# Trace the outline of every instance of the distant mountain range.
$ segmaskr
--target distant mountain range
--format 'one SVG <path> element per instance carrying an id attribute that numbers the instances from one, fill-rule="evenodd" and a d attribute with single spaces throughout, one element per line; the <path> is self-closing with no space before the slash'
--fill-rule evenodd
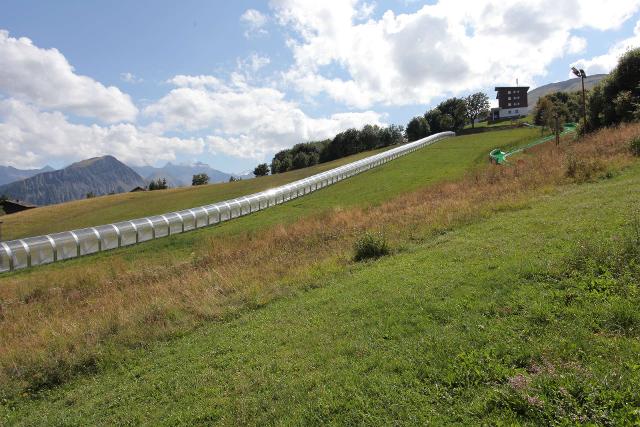
<path id="1" fill-rule="evenodd" d="M 80 161 L 60 170 L 44 172 L 25 179 L 0 186 L 0 195 L 4 195 L 11 199 L 22 201 L 37 205 L 45 205 L 59 203 L 85 198 L 89 192 L 97 196 L 112 193 L 128 192 L 138 186 L 142 187 L 146 185 L 144 179 L 129 167 L 112 156 L 104 156 Z"/>
<path id="2" fill-rule="evenodd" d="M 539 98 L 551 93 L 558 92 L 573 92 L 582 90 L 581 83 L 581 79 L 577 78 L 573 78 L 568 80 L 549 84 L 541 86 L 528 92 L 528 103 L 530 107 L 535 107 L 536 104 Z M 607 74 L 599 74 L 590 76 L 585 79 L 585 89 L 589 90 L 607 76 Z"/>
<path id="3" fill-rule="evenodd" d="M 40 169 L 28 169 L 24 170 L 15 168 L 11 166 L 0 166 L 0 185 L 2 185 L 28 178 L 29 178 L 40 173 L 53 171 L 54 169 L 49 166 L 46 166 Z"/>
<path id="4" fill-rule="evenodd" d="M 227 182 L 231 176 L 244 179 L 253 177 L 253 175 L 246 175 L 230 174 L 211 168 L 208 164 L 202 163 L 196 163 L 192 165 L 183 165 L 168 163 L 163 167 L 158 168 L 150 166 L 132 166 L 130 167 L 148 182 L 153 180 L 165 178 L 170 187 L 176 187 L 191 186 L 193 175 L 204 173 L 208 175 L 210 179 L 209 183 Z"/>

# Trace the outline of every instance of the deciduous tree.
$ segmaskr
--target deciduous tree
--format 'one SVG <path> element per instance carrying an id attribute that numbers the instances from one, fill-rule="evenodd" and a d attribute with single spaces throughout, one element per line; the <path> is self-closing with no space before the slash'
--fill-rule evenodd
<path id="1" fill-rule="evenodd" d="M 413 117 L 407 125 L 405 132 L 407 140 L 410 142 L 418 140 L 428 136 L 430 128 L 429 129 L 429 124 L 425 118 L 425 117 L 420 116 Z"/>
<path id="2" fill-rule="evenodd" d="M 209 176 L 205 173 L 199 173 L 201 174 L 197 174 L 193 175 L 192 180 L 192 186 L 205 185 L 209 183 Z"/>
<path id="3" fill-rule="evenodd" d="M 472 128 L 474 128 L 476 119 L 487 116 L 489 114 L 490 108 L 489 97 L 485 93 L 481 92 L 477 92 L 477 93 L 470 95 L 465 98 L 466 107 L 466 111 L 467 117 L 471 123 Z"/>
<path id="4" fill-rule="evenodd" d="M 257 165 L 253 172 L 256 177 L 259 177 L 268 175 L 269 171 L 269 167 L 266 163 L 262 163 L 258 165 Z"/>

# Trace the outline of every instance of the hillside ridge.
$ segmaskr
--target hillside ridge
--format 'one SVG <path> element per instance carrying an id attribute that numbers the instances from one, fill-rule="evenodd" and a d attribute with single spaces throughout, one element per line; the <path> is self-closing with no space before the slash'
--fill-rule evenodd
<path id="1" fill-rule="evenodd" d="M 129 191 L 138 186 L 144 186 L 145 182 L 137 173 L 114 157 L 109 155 L 82 160 L 72 164 L 63 169 L 59 170 L 44 172 L 25 179 L 0 186 L 0 194 L 4 195 L 11 199 L 23 201 L 38 205 L 48 205 L 86 198 L 89 193 L 97 196 L 112 193 L 120 193 Z"/>
<path id="2" fill-rule="evenodd" d="M 581 90 L 581 82 L 579 78 L 573 78 L 563 81 L 549 83 L 538 87 L 528 92 L 528 100 L 529 106 L 534 107 L 538 99 L 551 93 L 558 92 L 573 92 Z M 609 75 L 607 74 L 596 74 L 589 76 L 585 79 L 585 89 L 590 90 L 603 79 Z"/>
<path id="3" fill-rule="evenodd" d="M 55 170 L 52 167 L 47 165 L 42 168 L 32 169 L 20 169 L 9 165 L 7 166 L 0 166 L 0 185 L 4 185 L 13 182 L 22 180 L 44 172 L 50 172 Z"/>

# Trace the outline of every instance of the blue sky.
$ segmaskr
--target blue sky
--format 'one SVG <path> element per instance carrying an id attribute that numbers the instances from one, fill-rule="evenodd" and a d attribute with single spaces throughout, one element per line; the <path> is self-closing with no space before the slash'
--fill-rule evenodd
<path id="1" fill-rule="evenodd" d="M 162 164 L 168 161 L 187 163 L 201 161 L 224 171 L 241 172 L 269 159 L 278 150 L 298 142 L 329 137 L 343 129 L 368 123 L 402 124 L 449 96 L 462 96 L 482 89 L 492 97 L 494 85 L 516 83 L 534 86 L 568 78 L 570 64 L 584 65 L 589 73 L 608 72 L 624 49 L 639 45 L 640 1 L 577 1 L 517 0 L 506 6 L 497 1 L 384 1 L 328 0 L 321 2 L 298 0 L 246 1 L 65 1 L 3 0 L 0 18 L 0 163 L 20 167 L 61 166 L 90 156 L 112 154 L 130 164 Z"/>

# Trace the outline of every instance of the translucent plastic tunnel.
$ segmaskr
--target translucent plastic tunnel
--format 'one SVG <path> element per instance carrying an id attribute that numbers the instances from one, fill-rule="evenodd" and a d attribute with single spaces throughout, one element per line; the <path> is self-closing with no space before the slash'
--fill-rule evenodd
<path id="1" fill-rule="evenodd" d="M 0 242 L 0 273 L 46 264 L 140 243 L 204 227 L 210 226 L 274 206 L 298 198 L 375 167 L 434 143 L 444 138 L 455 136 L 454 132 L 442 132 L 386 151 L 291 183 L 257 193 L 208 205 L 143 218 L 128 220 L 110 224 L 8 241 Z"/>

